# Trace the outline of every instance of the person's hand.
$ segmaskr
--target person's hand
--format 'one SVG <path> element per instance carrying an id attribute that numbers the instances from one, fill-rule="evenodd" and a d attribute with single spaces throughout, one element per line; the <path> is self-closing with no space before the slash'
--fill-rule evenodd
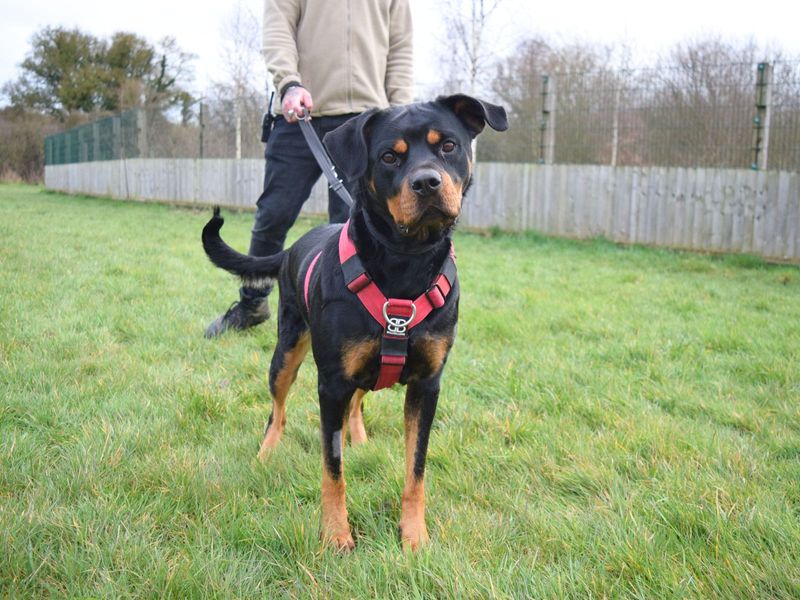
<path id="1" fill-rule="evenodd" d="M 283 97 L 282 106 L 282 113 L 287 122 L 292 123 L 297 122 L 299 118 L 302 118 L 313 109 L 313 100 L 310 93 L 303 86 L 295 86 L 288 89 Z"/>

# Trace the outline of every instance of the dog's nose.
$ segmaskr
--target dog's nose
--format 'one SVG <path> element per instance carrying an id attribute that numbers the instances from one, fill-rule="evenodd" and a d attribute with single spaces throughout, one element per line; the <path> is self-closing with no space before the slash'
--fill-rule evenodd
<path id="1" fill-rule="evenodd" d="M 412 178 L 411 185 L 412 190 L 419 196 L 427 196 L 437 192 L 440 188 L 442 184 L 442 179 L 440 174 L 434 169 L 422 169 L 414 174 Z"/>

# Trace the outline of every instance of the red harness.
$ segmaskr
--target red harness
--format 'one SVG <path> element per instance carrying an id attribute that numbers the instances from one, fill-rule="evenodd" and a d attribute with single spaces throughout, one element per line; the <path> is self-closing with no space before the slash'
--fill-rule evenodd
<path id="1" fill-rule="evenodd" d="M 348 234 L 349 220 L 341 230 L 338 247 L 340 262 L 345 282 L 349 290 L 357 295 L 363 306 L 384 330 L 381 342 L 381 364 L 378 379 L 373 389 L 377 390 L 392 386 L 399 381 L 402 370 L 406 362 L 408 347 L 408 331 L 422 322 L 435 309 L 442 307 L 456 280 L 456 270 L 454 250 L 451 242 L 450 251 L 438 275 L 428 290 L 414 300 L 391 298 L 387 299 L 366 271 L 357 254 L 356 248 Z M 313 259 L 306 273 L 304 284 L 304 297 L 307 310 L 309 305 L 308 298 L 311 275 L 321 255 L 321 250 Z"/>

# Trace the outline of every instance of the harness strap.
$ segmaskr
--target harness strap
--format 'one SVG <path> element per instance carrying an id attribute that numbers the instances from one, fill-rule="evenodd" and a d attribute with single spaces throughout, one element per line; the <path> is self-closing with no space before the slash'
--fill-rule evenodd
<path id="1" fill-rule="evenodd" d="M 309 266 L 305 276 L 304 283 L 304 297 L 306 309 L 308 312 L 309 308 L 309 289 L 311 277 L 314 268 L 322 253 L 321 249 L 312 260 Z"/>
<path id="2" fill-rule="evenodd" d="M 382 327 L 386 328 L 386 321 L 383 314 L 383 307 L 387 299 L 368 274 L 356 252 L 355 246 L 347 233 L 349 220 L 342 229 L 339 239 L 339 255 L 345 283 L 349 290 L 357 295 L 366 309 Z M 409 330 L 423 321 L 434 309 L 442 307 L 455 282 L 457 273 L 454 250 L 451 243 L 450 251 L 441 269 L 440 273 L 429 288 L 412 302 L 417 309 L 415 317 L 408 325 Z"/>
<path id="3" fill-rule="evenodd" d="M 455 282 L 456 276 L 456 268 L 452 243 L 448 256 L 443 265 L 440 273 L 428 290 L 414 300 L 391 298 L 387 299 L 366 271 L 348 234 L 349 221 L 343 226 L 339 239 L 339 256 L 345 282 L 349 290 L 357 295 L 362 304 L 370 314 L 384 329 L 381 346 L 381 365 L 377 381 L 373 389 L 377 390 L 392 386 L 398 382 L 407 358 L 408 340 L 408 330 L 421 323 L 434 309 L 442 307 Z"/>
<path id="4" fill-rule="evenodd" d="M 416 309 L 411 300 L 389 299 L 384 305 L 382 312 L 387 322 L 381 341 L 380 369 L 377 381 L 373 389 L 377 390 L 390 387 L 399 381 L 401 374 L 406 362 L 408 347 L 408 336 L 406 323 L 413 319 Z"/>
<path id="5" fill-rule="evenodd" d="M 457 274 L 454 251 L 452 245 L 440 273 L 429 288 L 414 300 L 391 298 L 387 299 L 366 271 L 348 234 L 349 220 L 342 227 L 338 246 L 340 262 L 345 282 L 349 290 L 357 295 L 363 306 L 384 330 L 381 341 L 380 370 L 373 391 L 389 387 L 398 382 L 406 362 L 408 350 L 408 331 L 423 321 L 434 309 L 442 307 L 455 282 Z M 309 290 L 312 273 L 321 255 L 320 250 L 311 261 L 304 279 L 304 297 L 306 309 L 309 310 Z"/>

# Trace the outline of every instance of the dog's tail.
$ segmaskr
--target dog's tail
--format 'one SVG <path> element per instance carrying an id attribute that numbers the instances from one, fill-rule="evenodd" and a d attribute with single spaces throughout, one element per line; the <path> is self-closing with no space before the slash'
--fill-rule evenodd
<path id="1" fill-rule="evenodd" d="M 202 232 L 202 241 L 205 252 L 214 265 L 240 277 L 245 287 L 264 288 L 271 285 L 271 279 L 277 276 L 285 254 L 283 251 L 277 254 L 265 257 L 254 257 L 242 254 L 230 247 L 227 243 L 223 241 L 219 233 L 224 221 L 220 214 L 220 209 L 216 205 L 212 218 L 205 226 Z"/>

